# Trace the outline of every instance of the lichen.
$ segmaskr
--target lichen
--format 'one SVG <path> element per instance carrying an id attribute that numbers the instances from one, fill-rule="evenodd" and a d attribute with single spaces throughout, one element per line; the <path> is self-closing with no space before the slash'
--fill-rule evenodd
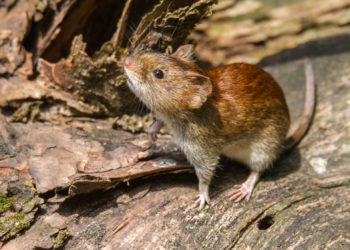
<path id="1" fill-rule="evenodd" d="M 147 132 L 152 124 L 154 123 L 155 119 L 154 115 L 152 114 L 147 114 L 149 115 L 142 116 L 142 117 L 134 115 L 130 116 L 129 115 L 125 115 L 116 118 L 113 124 L 113 128 L 120 129 L 134 133 L 143 132 Z"/>

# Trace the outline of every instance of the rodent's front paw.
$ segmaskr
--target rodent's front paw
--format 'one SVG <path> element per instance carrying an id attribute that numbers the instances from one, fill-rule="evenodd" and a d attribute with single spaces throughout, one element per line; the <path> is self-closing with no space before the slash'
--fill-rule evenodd
<path id="1" fill-rule="evenodd" d="M 149 150 L 153 150 L 155 146 L 155 145 L 152 141 L 148 141 L 147 143 L 143 148 L 144 151 Z"/>
<path id="2" fill-rule="evenodd" d="M 149 138 L 151 142 L 155 142 L 157 139 L 157 134 L 164 125 L 164 123 L 162 121 L 158 120 L 150 127 L 148 134 Z"/>
<path id="3" fill-rule="evenodd" d="M 209 194 L 198 194 L 195 199 L 194 207 L 196 208 L 203 209 L 205 205 L 210 203 L 210 199 L 208 195 Z"/>
<path id="4" fill-rule="evenodd" d="M 155 142 L 157 139 L 157 132 L 155 131 L 149 131 L 148 133 L 149 139 L 151 142 Z"/>

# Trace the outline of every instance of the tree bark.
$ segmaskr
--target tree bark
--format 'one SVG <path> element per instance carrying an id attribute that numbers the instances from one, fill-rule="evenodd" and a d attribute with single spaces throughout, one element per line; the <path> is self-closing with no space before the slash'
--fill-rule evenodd
<path id="1" fill-rule="evenodd" d="M 201 5 L 206 11 L 209 1 L 194 1 L 187 7 L 174 9 L 172 14 L 159 14 L 159 8 L 169 2 L 163 1 L 147 10 L 155 16 L 133 14 L 133 1 L 124 1 L 122 7 L 110 18 L 114 21 L 107 41 L 95 42 L 75 34 L 78 28 L 82 34 L 88 34 L 90 29 L 84 30 L 91 17 L 98 13 L 103 13 L 104 7 L 96 1 L 59 1 L 57 6 L 54 1 L 17 1 L 2 2 L 1 25 L 12 25 L 1 29 L 0 57 L 3 63 L 0 68 L 0 109 L 0 236 L 2 249 L 64 248 L 69 249 L 154 249 L 161 248 L 200 249 L 204 248 L 251 249 L 346 249 L 350 247 L 350 191 L 350 136 L 350 69 L 350 33 L 347 25 L 341 26 L 343 34 L 317 39 L 282 51 L 263 58 L 258 64 L 271 73 L 282 86 L 290 108 L 292 123 L 296 124 L 302 113 L 304 93 L 304 56 L 311 59 L 317 85 L 317 109 L 314 121 L 306 137 L 290 154 L 282 156 L 258 183 L 249 202 L 233 203 L 226 198 L 234 185 L 242 183 L 248 175 L 248 168 L 223 158 L 211 187 L 211 204 L 200 210 L 192 208 L 193 199 L 197 193 L 197 180 L 193 170 L 165 130 L 161 132 L 156 147 L 149 147 L 144 129 L 154 120 L 152 116 L 137 117 L 125 115 L 117 119 L 95 120 L 95 116 L 104 117 L 116 115 L 110 106 L 105 106 L 103 99 L 86 99 L 83 82 L 91 89 L 97 73 L 101 73 L 101 84 L 107 79 L 119 79 L 117 70 L 106 75 L 104 71 L 116 63 L 111 55 L 119 55 L 116 51 L 128 42 L 121 37 L 129 37 L 134 43 L 128 44 L 127 50 L 136 51 L 153 47 L 146 43 L 172 37 L 169 28 L 187 24 L 184 20 L 200 17 L 196 11 Z M 135 33 L 140 32 L 138 37 L 128 34 L 127 25 L 122 28 L 124 20 L 134 20 L 138 15 L 139 21 Z M 109 97 L 108 90 L 98 85 L 91 95 Z M 218 7 L 218 13 L 237 5 L 227 3 Z M 184 38 L 169 41 L 174 49 Z M 81 26 L 73 23 L 78 16 L 86 22 Z M 215 52 L 220 45 L 209 35 Z M 341 6 L 333 12 L 347 11 L 347 5 Z M 226 49 L 225 59 L 233 55 L 231 49 Z M 208 40 L 204 39 L 196 42 L 209 46 Z M 217 58 L 214 53 L 210 64 L 214 65 Z M 159 26 L 165 35 L 158 37 Z M 183 20 L 184 23 L 174 24 L 173 20 Z M 47 20 L 51 20 L 49 27 L 43 27 Z M 119 108 L 124 115 L 129 109 Z M 106 1 L 110 8 L 115 1 Z M 262 49 L 257 43 L 256 54 Z M 250 49 L 243 55 L 252 56 Z M 155 40 L 146 39 L 151 33 Z M 296 32 L 293 36 L 296 40 L 300 33 Z M 93 18 L 91 26 L 99 18 Z M 270 36 L 266 41 L 275 39 Z"/>
<path id="2" fill-rule="evenodd" d="M 170 52 L 178 47 L 185 39 L 196 23 L 210 13 L 210 7 L 215 1 L 209 0 L 175 1 L 166 0 L 156 1 L 152 0 L 142 1 L 135 0 L 121 1 L 108 0 L 104 1 L 91 0 L 81 1 L 72 0 L 56 1 L 29 1 L 19 0 L 17 1 L 6 1 L 2 4 L 0 16 L 2 22 L 0 26 L 1 35 L 0 39 L 0 58 L 3 63 L 0 67 L 1 82 L 0 95 L 4 97 L 1 101 L 0 106 L 14 108 L 13 121 L 25 121 L 29 119 L 36 121 L 49 121 L 54 122 L 58 115 L 73 116 L 108 117 L 135 112 L 135 105 L 134 96 L 126 86 L 122 63 L 125 56 L 145 49 Z M 33 109 L 41 110 L 32 118 Z M 20 94 L 13 89 L 25 89 Z"/>

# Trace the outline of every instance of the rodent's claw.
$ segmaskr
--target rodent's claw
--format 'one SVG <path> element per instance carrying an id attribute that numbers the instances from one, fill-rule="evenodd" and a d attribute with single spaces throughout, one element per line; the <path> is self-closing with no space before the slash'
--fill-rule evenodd
<path id="1" fill-rule="evenodd" d="M 234 191 L 229 195 L 229 199 L 235 201 L 235 202 L 239 202 L 243 200 L 244 199 L 248 202 L 252 193 L 252 189 L 251 189 L 244 184 L 241 185 L 235 185 L 234 187 Z"/>
<path id="2" fill-rule="evenodd" d="M 147 145 L 146 145 L 141 149 L 144 151 L 146 151 L 152 149 L 154 147 L 154 143 L 152 141 L 148 141 Z"/>
<path id="3" fill-rule="evenodd" d="M 235 185 L 234 187 L 234 191 L 229 195 L 229 199 L 235 201 L 235 202 L 239 202 L 243 200 L 244 198 L 247 202 L 249 200 L 251 195 L 251 191 L 246 187 L 247 186 L 243 184 L 241 185 Z"/>
<path id="4" fill-rule="evenodd" d="M 234 201 L 239 202 L 246 196 L 239 191 L 235 191 L 237 192 L 231 194 L 229 199 Z"/>
<path id="5" fill-rule="evenodd" d="M 149 138 L 151 142 L 155 142 L 157 139 L 157 134 L 164 125 L 164 124 L 161 120 L 157 120 L 150 128 L 148 134 Z"/>
<path id="6" fill-rule="evenodd" d="M 157 132 L 153 131 L 150 131 L 148 134 L 149 138 L 151 142 L 155 142 L 157 139 Z"/>
<path id="7" fill-rule="evenodd" d="M 195 199 L 196 199 L 194 204 L 194 208 L 199 208 L 200 210 L 204 208 L 205 205 L 210 203 L 210 200 L 208 195 L 204 194 L 198 194 Z"/>
<path id="8" fill-rule="evenodd" d="M 234 191 L 229 195 L 229 199 L 234 201 L 238 202 L 244 199 L 248 202 L 251 196 L 255 185 L 259 178 L 260 174 L 259 172 L 253 171 L 252 171 L 246 181 L 240 185 L 235 185 L 234 187 Z"/>
<path id="9" fill-rule="evenodd" d="M 153 147 L 154 146 L 152 141 L 147 140 L 143 140 L 141 141 L 137 141 L 136 143 L 132 142 L 132 144 L 138 147 L 143 152 L 145 152 L 151 150 Z"/>

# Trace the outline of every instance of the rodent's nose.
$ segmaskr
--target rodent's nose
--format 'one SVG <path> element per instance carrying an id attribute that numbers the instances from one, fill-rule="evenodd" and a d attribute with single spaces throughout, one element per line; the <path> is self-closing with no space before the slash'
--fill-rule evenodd
<path id="1" fill-rule="evenodd" d="M 131 61 L 129 57 L 126 58 L 124 63 L 125 67 L 129 67 L 131 65 Z"/>

